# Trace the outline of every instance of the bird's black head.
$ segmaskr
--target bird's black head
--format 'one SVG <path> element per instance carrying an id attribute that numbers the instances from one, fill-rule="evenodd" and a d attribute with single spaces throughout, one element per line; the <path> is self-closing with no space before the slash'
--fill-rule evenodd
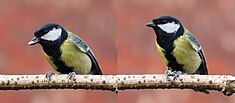
<path id="1" fill-rule="evenodd" d="M 50 23 L 46 24 L 36 29 L 35 34 L 34 32 L 34 36 L 28 43 L 29 45 L 33 45 L 38 43 L 42 45 L 42 46 L 59 45 L 67 38 L 67 33 L 63 27 L 58 24 L 54 23 Z"/>
<path id="2" fill-rule="evenodd" d="M 184 29 L 182 25 L 179 20 L 173 17 L 169 16 L 161 16 L 156 18 L 155 18 L 150 22 L 146 24 L 146 26 L 151 27 L 154 29 L 157 35 L 182 35 L 184 31 Z"/>

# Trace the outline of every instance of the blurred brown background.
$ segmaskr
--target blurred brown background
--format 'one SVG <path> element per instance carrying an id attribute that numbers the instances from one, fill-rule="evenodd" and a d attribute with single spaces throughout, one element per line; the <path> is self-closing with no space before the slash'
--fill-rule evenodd
<path id="1" fill-rule="evenodd" d="M 1 0 L 0 3 L 0 64 L 0 73 L 5 74 L 44 74 L 52 70 L 51 67 L 44 57 L 41 46 L 40 45 L 28 46 L 27 43 L 33 36 L 35 29 L 41 25 L 50 22 L 57 22 L 67 29 L 77 34 L 87 42 L 95 54 L 104 74 L 117 74 L 117 57 L 116 36 L 117 18 L 116 3 L 111 0 L 102 1 L 92 0 L 70 0 L 68 3 L 64 0 L 48 1 L 50 0 Z M 115 93 L 104 91 L 68 90 L 36 90 L 30 91 L 24 90 L 26 91 L 0 91 L 0 103 L 94 103 L 98 101 L 101 103 L 117 103 L 117 97 Z"/>
<path id="2" fill-rule="evenodd" d="M 235 1 L 231 0 L 176 0 L 166 0 L 162 1 L 158 0 L 72 0 L 68 1 L 62 0 L 52 1 L 32 0 L 0 0 L 0 74 L 41 74 L 52 70 L 50 66 L 43 56 L 41 47 L 38 45 L 30 47 L 26 44 L 33 35 L 35 29 L 42 24 L 49 22 L 56 22 L 62 25 L 67 29 L 77 34 L 87 42 L 95 54 L 102 68 L 103 74 L 131 74 L 154 73 L 163 73 L 165 69 L 160 58 L 156 52 L 154 45 L 155 35 L 153 30 L 145 26 L 145 23 L 151 21 L 154 17 L 162 15 L 169 15 L 177 17 L 199 40 L 204 50 L 210 74 L 234 74 L 235 60 L 235 33 Z M 231 103 L 235 102 L 235 96 L 226 97 L 222 94 L 217 92 L 213 92 L 209 95 L 188 90 L 134 90 L 122 91 L 117 95 L 113 93 L 105 91 L 67 90 L 37 90 L 29 91 L 26 90 L 22 91 L 0 91 L 1 103 L 67 103 L 145 103 L 200 103 Z"/>

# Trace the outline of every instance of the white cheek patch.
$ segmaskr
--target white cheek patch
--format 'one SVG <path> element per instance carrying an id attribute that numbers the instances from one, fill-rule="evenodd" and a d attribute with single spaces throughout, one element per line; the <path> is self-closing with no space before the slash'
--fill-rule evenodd
<path id="1" fill-rule="evenodd" d="M 180 27 L 180 25 L 175 23 L 176 22 L 172 22 L 170 23 L 162 24 L 156 25 L 159 27 L 164 31 L 168 33 L 173 33 L 177 32 L 177 31 Z"/>
<path id="2" fill-rule="evenodd" d="M 54 28 L 46 34 L 41 37 L 41 39 L 48 40 L 48 41 L 52 41 L 56 40 L 61 37 L 62 29 L 61 28 L 55 29 L 57 28 Z"/>

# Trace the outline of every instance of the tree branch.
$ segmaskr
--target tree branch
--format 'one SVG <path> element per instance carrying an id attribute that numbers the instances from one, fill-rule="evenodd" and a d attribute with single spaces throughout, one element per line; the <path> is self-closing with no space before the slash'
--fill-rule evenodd
<path id="1" fill-rule="evenodd" d="M 164 88 L 171 89 L 192 89 L 198 91 L 206 92 L 208 90 L 214 90 L 219 91 L 223 93 L 228 96 L 232 95 L 235 91 L 235 77 L 230 75 L 181 75 L 173 82 L 168 79 L 162 74 L 145 74 L 143 75 L 77 75 L 71 80 L 67 79 L 68 75 L 53 75 L 50 81 L 44 77 L 46 75 L 0 75 L 0 90 L 12 90 L 35 89 L 79 89 L 106 90 L 113 91 L 117 93 L 119 90 L 134 89 L 166 89 Z"/>

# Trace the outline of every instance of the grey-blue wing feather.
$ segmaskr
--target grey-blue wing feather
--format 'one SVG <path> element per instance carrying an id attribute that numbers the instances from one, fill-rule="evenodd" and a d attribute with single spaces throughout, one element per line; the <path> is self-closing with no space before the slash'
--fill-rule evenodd
<path id="1" fill-rule="evenodd" d="M 72 35 L 68 37 L 73 41 L 73 43 L 77 45 L 78 49 L 85 53 L 89 50 L 89 48 L 85 42 L 80 38 L 76 35 Z"/>

